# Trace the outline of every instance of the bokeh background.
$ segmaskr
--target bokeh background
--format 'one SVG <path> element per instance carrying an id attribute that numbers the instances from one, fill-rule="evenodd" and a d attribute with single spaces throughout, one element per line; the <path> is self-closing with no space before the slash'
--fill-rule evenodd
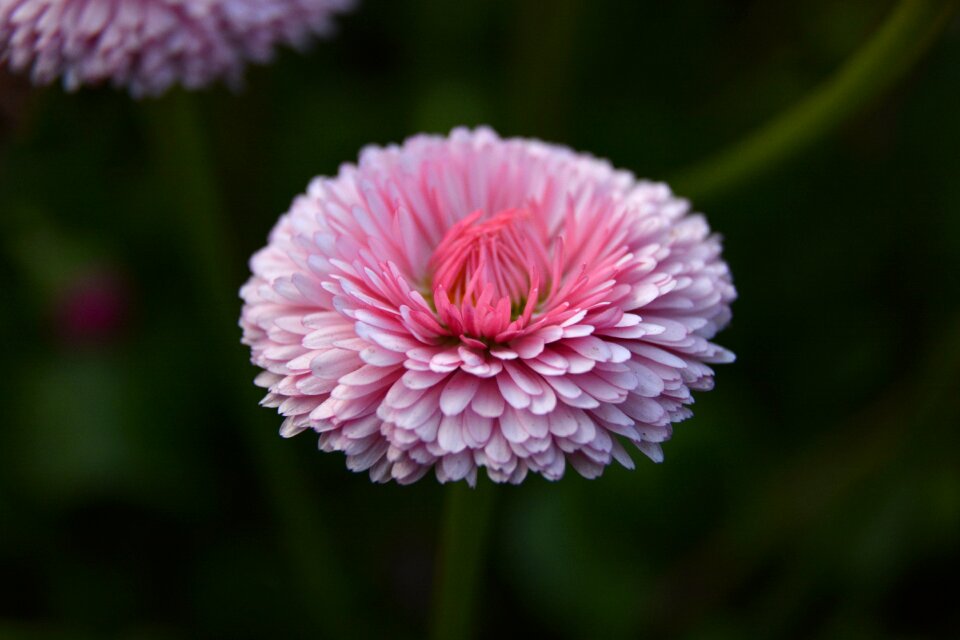
<path id="1" fill-rule="evenodd" d="M 217 88 L 192 97 L 200 114 L 193 120 L 181 94 L 139 104 L 108 88 L 66 95 L 57 88 L 36 90 L 5 73 L 0 85 L 0 638 L 350 637 L 420 638 L 427 627 L 443 489 L 430 479 L 411 487 L 379 486 L 345 470 L 341 455 L 319 454 L 310 434 L 286 442 L 275 435 L 281 419 L 261 407 L 236 323 L 246 260 L 313 175 L 333 173 L 367 144 L 395 142 L 416 132 L 487 123 L 505 135 L 534 136 L 587 150 L 646 177 L 670 178 L 799 100 L 845 61 L 880 25 L 894 3 L 871 0 L 740 1 L 492 0 L 363 1 L 332 40 L 251 71 L 243 92 Z M 957 21 L 896 87 L 789 162 L 720 194 L 687 193 L 721 233 L 740 294 L 732 326 L 719 338 L 740 360 L 719 370 L 716 391 L 698 396 L 694 419 L 678 428 L 661 466 L 640 460 L 635 472 L 612 467 L 599 481 L 529 479 L 520 487 L 498 487 L 478 598 L 479 637 L 606 638 L 948 638 L 960 631 L 960 464 L 960 25 Z M 220 198 L 220 226 L 210 226 L 197 211 Z M 196 189 L 197 176 L 211 174 L 220 196 Z M 231 282 L 217 298 L 206 284 Z"/>

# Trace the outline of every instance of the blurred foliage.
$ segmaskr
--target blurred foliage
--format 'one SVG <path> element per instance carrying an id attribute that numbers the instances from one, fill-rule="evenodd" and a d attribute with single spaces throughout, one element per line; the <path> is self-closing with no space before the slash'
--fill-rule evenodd
<path id="1" fill-rule="evenodd" d="M 237 289 L 246 276 L 245 261 L 311 176 L 332 173 L 366 144 L 394 142 L 418 131 L 488 122 L 502 133 L 556 140 L 655 179 L 677 173 L 798 100 L 849 56 L 879 25 L 892 3 L 867 0 L 621 2 L 472 0 L 364 1 L 333 40 L 250 72 L 243 93 L 214 89 L 197 96 L 213 161 L 165 172 L 155 143 L 175 96 L 144 104 L 105 88 L 67 96 L 57 89 L 31 90 L 16 78 L 0 78 L 0 354 L 0 576 L 0 638 L 360 637 L 419 638 L 427 622 L 442 489 L 429 480 L 408 488 L 375 486 L 344 469 L 341 456 L 318 454 L 308 434 L 288 442 L 274 436 L 281 420 L 256 406 L 257 391 L 225 380 L 253 379 L 234 321 L 209 316 L 195 251 L 185 249 L 180 184 L 196 171 L 214 171 L 225 209 L 223 268 Z M 956 462 L 960 416 L 960 28 L 956 23 L 905 81 L 816 148 L 723 199 L 695 202 L 722 234 L 741 297 L 723 342 L 740 360 L 719 370 L 717 390 L 697 397 L 696 418 L 678 428 L 662 466 L 641 462 L 635 472 L 612 468 L 600 481 L 528 479 L 521 487 L 500 487 L 478 614 L 481 637 L 610 638 L 948 638 L 958 632 L 960 476 Z M 115 322 L 64 332 L 63 305 L 86 273 L 111 273 L 124 285 L 100 291 L 123 312 Z"/>

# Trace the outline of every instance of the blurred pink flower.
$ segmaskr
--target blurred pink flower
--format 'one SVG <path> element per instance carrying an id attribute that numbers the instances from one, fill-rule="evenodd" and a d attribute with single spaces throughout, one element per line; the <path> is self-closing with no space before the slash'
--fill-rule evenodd
<path id="1" fill-rule="evenodd" d="M 354 0 L 0 0 L 0 60 L 6 59 L 15 72 L 29 69 L 36 84 L 49 84 L 60 76 L 68 90 L 109 81 L 114 85 L 128 87 L 133 96 L 160 95 L 176 82 L 193 89 L 222 78 L 234 84 L 239 83 L 246 61 L 267 62 L 279 44 L 303 48 L 313 35 L 326 35 L 331 29 L 331 14 L 348 9 Z"/>
<path id="2" fill-rule="evenodd" d="M 400 146 L 364 149 L 358 165 L 344 165 L 336 178 L 317 178 L 272 231 L 268 246 L 251 258 L 253 276 L 242 289 L 244 342 L 252 347 L 252 361 L 264 370 L 256 382 L 270 391 L 263 402 L 286 416 L 280 433 L 288 437 L 310 428 L 319 433 L 322 450 L 345 452 L 350 470 L 369 470 L 372 480 L 412 483 L 434 467 L 438 480 L 474 480 L 479 466 L 495 481 L 520 482 L 529 470 L 558 480 L 569 463 L 585 477 L 597 477 L 612 460 L 633 467 L 620 439 L 628 440 L 656 462 L 662 459 L 660 444 L 671 436 L 671 424 L 690 416 L 691 391 L 713 387 L 712 363 L 732 362 L 734 355 L 709 341 L 730 320 L 730 304 L 736 296 L 717 236 L 666 185 L 642 181 L 595 158 L 534 140 L 501 139 L 490 129 L 456 130 L 448 137 L 417 135 Z"/>

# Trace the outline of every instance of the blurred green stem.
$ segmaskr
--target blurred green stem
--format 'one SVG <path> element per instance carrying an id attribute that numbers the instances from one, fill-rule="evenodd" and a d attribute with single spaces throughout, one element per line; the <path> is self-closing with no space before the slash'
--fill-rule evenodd
<path id="1" fill-rule="evenodd" d="M 196 348 L 206 350 L 214 374 L 210 379 L 229 403 L 250 457 L 275 513 L 281 548 L 288 555 L 291 568 L 300 578 L 300 586 L 289 591 L 302 592 L 306 609 L 314 615 L 317 628 L 327 631 L 334 637 L 349 637 L 364 625 L 349 609 L 351 602 L 346 591 L 349 584 L 337 558 L 329 550 L 334 547 L 305 481 L 297 472 L 296 462 L 284 451 L 275 430 L 269 429 L 269 415 L 255 406 L 259 390 L 252 385 L 253 370 L 246 358 L 246 349 L 240 344 L 237 321 L 240 305 L 237 295 L 241 277 L 230 265 L 240 265 L 230 241 L 230 230 L 219 195 L 196 96 L 177 89 L 158 101 L 143 104 L 148 139 L 162 178 L 166 184 L 174 234 L 182 243 L 181 256 L 195 271 L 194 292 L 199 308 L 183 319 L 190 322 L 196 316 L 206 331 Z"/>
<path id="2" fill-rule="evenodd" d="M 576 44 L 583 35 L 582 16 L 587 8 L 582 0 L 553 0 L 546 12 L 541 2 L 517 2 L 510 22 L 513 27 L 516 41 L 512 67 L 512 85 L 509 92 L 512 107 L 511 120 L 524 132 L 548 139 L 561 140 L 567 139 L 572 113 L 571 87 L 576 84 Z"/>
<path id="3" fill-rule="evenodd" d="M 696 198 L 710 198 L 734 190 L 781 163 L 793 155 L 825 136 L 893 85 L 917 62 L 944 28 L 960 2 L 956 0 L 901 0 L 875 35 L 830 78 L 807 97 L 742 140 L 699 163 L 671 179 L 678 191 Z"/>
<path id="4" fill-rule="evenodd" d="M 478 585 L 483 572 L 485 547 L 489 531 L 495 488 L 481 481 L 475 489 L 459 482 L 447 487 L 434 589 L 433 608 L 433 640 L 468 640 L 476 635 L 475 609 L 479 596 Z"/>
<path id="5" fill-rule="evenodd" d="M 722 525 L 710 534 L 660 580 L 653 591 L 657 594 L 650 608 L 654 636 L 668 633 L 681 635 L 743 587 L 785 542 L 808 535 L 817 522 L 828 522 L 830 510 L 842 508 L 870 478 L 890 473 L 898 456 L 909 450 L 909 439 L 921 432 L 929 442 L 931 433 L 957 423 L 955 404 L 951 409 L 951 400 L 960 396 L 960 315 L 956 315 L 938 331 L 932 332 L 919 366 L 905 371 L 903 378 L 894 382 L 870 404 L 793 459 L 781 461 L 768 477 L 755 480 L 756 494 L 745 494 L 739 506 L 729 506 Z M 680 610 L 670 605 L 685 597 L 690 605 Z"/>

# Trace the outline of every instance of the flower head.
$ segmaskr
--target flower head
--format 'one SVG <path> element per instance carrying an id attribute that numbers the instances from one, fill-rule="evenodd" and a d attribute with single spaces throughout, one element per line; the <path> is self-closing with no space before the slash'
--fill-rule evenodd
<path id="1" fill-rule="evenodd" d="M 266 62 L 272 57 L 276 44 L 304 47 L 313 35 L 329 33 L 331 14 L 347 9 L 353 0 L 0 0 L 0 60 L 6 59 L 15 72 L 29 69 L 36 84 L 48 84 L 60 76 L 67 90 L 105 82 L 128 87 L 134 96 L 161 94 L 176 82 L 193 89 L 221 79 L 238 84 L 247 61 Z"/>
<path id="2" fill-rule="evenodd" d="M 336 178 L 317 178 L 271 232 L 269 244 L 251 259 L 253 276 L 242 289 L 244 342 L 252 347 L 252 361 L 264 370 L 256 382 L 270 391 L 262 403 L 286 415 L 280 434 L 290 436 L 311 428 L 319 433 L 322 450 L 345 452 L 350 470 L 368 470 L 375 481 L 413 482 L 434 468 L 439 481 L 474 479 L 481 466 L 494 481 L 520 482 L 530 470 L 557 480 L 569 464 L 586 477 L 596 477 L 611 460 L 633 466 L 622 442 L 628 440 L 656 462 L 662 459 L 660 444 L 671 436 L 671 425 L 690 416 L 691 391 L 713 387 L 711 364 L 732 361 L 732 354 L 709 341 L 728 322 L 735 291 L 716 236 L 666 185 L 640 181 L 603 161 L 538 141 L 500 138 L 489 129 L 457 130 L 448 137 L 419 135 L 398 146 L 364 149 L 358 165 L 344 165 Z"/>

